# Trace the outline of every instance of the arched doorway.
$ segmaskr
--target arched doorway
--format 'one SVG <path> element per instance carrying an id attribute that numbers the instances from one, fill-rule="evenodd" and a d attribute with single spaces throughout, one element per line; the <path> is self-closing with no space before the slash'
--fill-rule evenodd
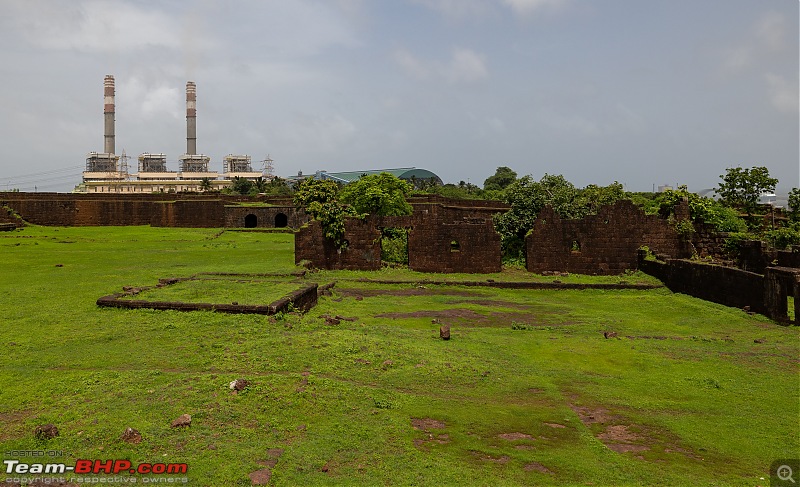
<path id="1" fill-rule="evenodd" d="M 244 220 L 245 226 L 245 228 L 253 228 L 257 227 L 258 220 L 256 215 L 252 214 L 247 214 L 249 215 L 246 215 Z"/>
<path id="2" fill-rule="evenodd" d="M 275 218 L 275 227 L 278 228 L 283 228 L 287 226 L 288 222 L 288 218 L 286 214 L 282 213 L 278 213 Z"/>

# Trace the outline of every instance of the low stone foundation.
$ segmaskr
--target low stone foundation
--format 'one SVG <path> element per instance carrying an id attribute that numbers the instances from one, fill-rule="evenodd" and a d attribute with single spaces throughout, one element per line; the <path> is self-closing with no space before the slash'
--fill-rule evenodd
<path id="1" fill-rule="evenodd" d="M 318 285 L 314 283 L 307 284 L 285 296 L 267 305 L 245 305 L 222 303 L 200 303 L 133 300 L 124 298 L 136 295 L 143 291 L 159 287 L 167 286 L 194 279 L 195 275 L 187 278 L 178 278 L 160 279 L 158 285 L 138 288 L 132 288 L 120 293 L 104 296 L 98 299 L 96 304 L 101 307 L 187 311 L 209 311 L 236 314 L 255 314 L 270 315 L 297 310 L 305 312 L 316 306 L 318 298 Z"/>
<path id="2" fill-rule="evenodd" d="M 795 324 L 800 312 L 800 268 L 768 267 L 763 275 L 735 268 L 701 263 L 687 260 L 673 259 L 662 262 L 645 259 L 646 252 L 640 250 L 639 255 L 639 269 L 659 279 L 673 292 L 685 294 L 720 304 L 763 314 L 772 319 L 781 322 L 788 322 L 787 303 L 787 296 L 794 296 Z"/>

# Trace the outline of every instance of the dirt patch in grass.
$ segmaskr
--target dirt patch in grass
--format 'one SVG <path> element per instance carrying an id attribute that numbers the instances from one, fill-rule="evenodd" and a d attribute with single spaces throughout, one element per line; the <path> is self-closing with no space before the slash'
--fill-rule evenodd
<path id="1" fill-rule="evenodd" d="M 523 468 L 526 472 L 536 471 L 545 474 L 553 474 L 553 472 L 549 469 L 543 465 L 537 462 L 531 462 L 526 464 Z"/>
<path id="2" fill-rule="evenodd" d="M 508 463 L 511 459 L 508 455 L 494 456 L 482 452 L 471 450 L 470 453 L 472 456 L 484 462 L 488 462 L 500 464 L 504 464 Z"/>
<path id="3" fill-rule="evenodd" d="M 13 411 L 0 413 L 0 424 L 4 425 L 4 427 L 0 429 L 0 442 L 18 437 L 24 434 L 23 425 L 26 419 L 32 417 L 35 413 L 29 410 L 23 410 L 19 411 Z"/>
<path id="4" fill-rule="evenodd" d="M 550 427 L 553 428 L 561 429 L 566 428 L 566 426 L 561 424 L 555 423 L 544 423 L 545 425 Z"/>
<path id="5" fill-rule="evenodd" d="M 645 440 L 642 436 L 631 431 L 627 425 L 610 425 L 601 433 L 595 436 L 599 439 L 608 447 L 614 451 L 620 452 L 639 451 L 644 451 L 649 449 L 649 447 L 639 443 Z"/>
<path id="6" fill-rule="evenodd" d="M 421 431 L 427 434 L 424 438 L 418 438 L 413 440 L 413 443 L 416 448 L 425 450 L 431 444 L 446 444 L 450 442 L 450 438 L 448 434 L 436 434 L 435 436 L 431 430 L 436 430 L 443 429 L 447 426 L 444 422 L 430 418 L 411 418 L 412 427 L 416 430 Z"/>
<path id="7" fill-rule="evenodd" d="M 437 420 L 430 418 L 411 418 L 411 423 L 413 428 L 417 430 L 428 432 L 432 429 L 442 429 L 446 428 L 446 424 L 442 421 Z"/>
<path id="8" fill-rule="evenodd" d="M 442 289 L 421 287 L 419 288 L 393 289 L 367 289 L 345 288 L 337 288 L 337 293 L 343 296 L 350 297 L 357 297 L 394 296 L 418 296 L 441 295 L 447 295 L 465 297 L 485 296 L 485 293 L 474 291 L 447 289 Z"/>
<path id="9" fill-rule="evenodd" d="M 609 423 L 617 418 L 606 409 L 601 407 L 596 407 L 577 406 L 573 404 L 570 404 L 571 409 L 576 413 L 584 424 L 585 425 L 597 424 L 598 423 L 602 424 Z"/>
<path id="10" fill-rule="evenodd" d="M 485 314 L 473 310 L 462 308 L 454 308 L 441 310 L 424 310 L 409 312 L 394 312 L 378 314 L 374 317 L 381 318 L 399 319 L 416 318 L 434 318 L 451 325 L 460 326 L 491 326 L 510 327 L 513 321 L 523 322 L 528 326 L 555 326 L 572 324 L 572 322 L 555 323 L 545 322 L 530 314 L 514 312 L 503 312 L 491 311 Z"/>
<path id="11" fill-rule="evenodd" d="M 636 423 L 630 419 L 631 414 L 627 413 L 623 408 L 610 409 L 599 405 L 580 405 L 570 404 L 570 408 L 578 415 L 582 422 L 607 448 L 618 453 L 637 453 L 636 458 L 640 460 L 664 461 L 664 454 L 678 454 L 696 461 L 709 460 L 709 453 L 701 456 L 685 446 L 681 446 L 681 439 L 670 431 L 665 429 Z M 733 460 L 718 458 L 714 461 L 725 464 Z M 571 395 L 570 399 L 575 403 L 579 400 L 578 395 Z"/>
<path id="12" fill-rule="evenodd" d="M 487 299 L 472 299 L 468 300 L 464 299 L 459 299 L 455 300 L 448 300 L 446 304 L 471 304 L 493 308 L 504 308 L 526 310 L 534 310 L 533 306 L 508 301 Z"/>
<path id="13" fill-rule="evenodd" d="M 534 438 L 530 435 L 523 433 L 515 432 L 507 433 L 499 434 L 498 437 L 509 441 L 522 440 L 532 439 Z"/>

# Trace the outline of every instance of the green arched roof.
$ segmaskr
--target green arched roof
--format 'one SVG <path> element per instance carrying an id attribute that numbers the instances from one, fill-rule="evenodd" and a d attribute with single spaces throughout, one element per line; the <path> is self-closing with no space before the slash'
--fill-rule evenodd
<path id="1" fill-rule="evenodd" d="M 425 169 L 413 168 L 400 168 L 339 172 L 332 172 L 320 171 L 314 177 L 320 179 L 331 179 L 346 184 L 357 180 L 361 177 L 367 175 L 380 174 L 385 172 L 393 175 L 401 179 L 408 180 L 414 178 L 420 180 L 426 180 L 433 179 L 442 184 L 441 177 L 430 171 Z"/>

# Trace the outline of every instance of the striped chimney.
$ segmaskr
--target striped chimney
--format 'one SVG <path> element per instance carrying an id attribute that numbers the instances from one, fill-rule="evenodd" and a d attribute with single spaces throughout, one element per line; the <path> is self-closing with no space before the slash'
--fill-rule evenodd
<path id="1" fill-rule="evenodd" d="M 115 154 L 115 83 L 113 75 L 106 75 L 104 81 L 104 153 Z"/>
<path id="2" fill-rule="evenodd" d="M 194 155 L 197 153 L 196 144 L 196 86 L 194 82 L 189 81 L 186 85 L 186 109 L 187 131 L 187 149 L 186 153 L 189 155 Z"/>

